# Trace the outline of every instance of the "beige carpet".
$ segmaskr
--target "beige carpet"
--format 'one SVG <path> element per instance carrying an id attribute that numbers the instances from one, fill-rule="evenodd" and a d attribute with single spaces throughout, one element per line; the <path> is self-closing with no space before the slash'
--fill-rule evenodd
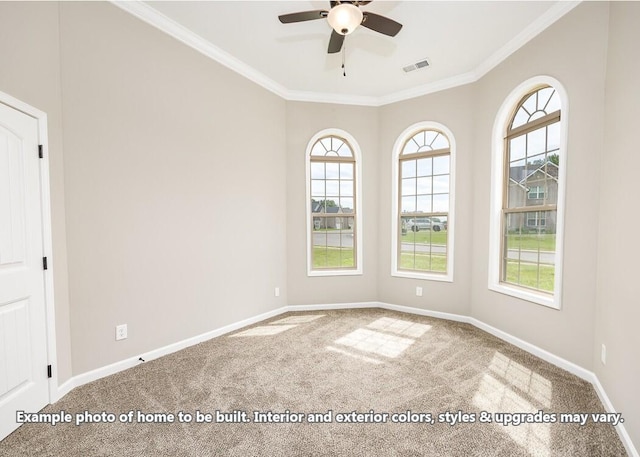
<path id="1" fill-rule="evenodd" d="M 83 412 L 125 414 L 132 410 L 147 413 L 208 413 L 237 411 L 234 417 L 240 421 L 243 410 L 251 421 L 255 412 L 321 413 L 331 423 L 309 423 L 305 414 L 303 423 L 194 423 L 175 423 L 149 424 L 134 423 L 66 424 L 26 424 L 0 443 L 0 455 L 8 456 L 398 456 L 626 456 L 612 424 L 535 423 L 516 426 L 479 422 L 481 410 L 494 420 L 502 417 L 499 413 L 532 413 L 518 418 L 540 420 L 532 414 L 541 411 L 550 414 L 605 412 L 590 384 L 470 325 L 377 309 L 289 313 L 75 389 L 55 405 L 47 407 L 43 412 L 67 411 L 73 415 Z M 388 413 L 387 423 L 338 423 L 339 413 L 367 412 Z M 447 411 L 476 418 L 475 422 L 451 425 L 438 422 Z M 429 413 L 434 422 L 397 423 L 405 417 L 393 415 L 411 411 L 415 420 L 428 420 Z"/>

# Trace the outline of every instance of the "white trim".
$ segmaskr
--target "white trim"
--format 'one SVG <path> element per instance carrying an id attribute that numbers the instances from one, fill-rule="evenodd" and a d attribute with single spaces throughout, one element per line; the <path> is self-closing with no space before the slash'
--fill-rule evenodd
<path id="1" fill-rule="evenodd" d="M 617 412 L 607 395 L 597 376 L 592 372 L 592 377 L 591 381 L 598 396 L 605 407 L 606 411 L 610 413 L 617 413 Z M 630 457 L 640 457 L 640 456 L 623 424 L 618 424 L 615 428 L 626 450 Z"/>
<path id="2" fill-rule="evenodd" d="M 617 412 L 605 392 L 596 375 L 592 372 L 536 346 L 469 316 L 436 311 L 381 302 L 357 302 L 353 303 L 316 304 L 302 305 L 287 305 L 247 319 L 148 352 L 139 356 L 147 361 L 152 360 L 239 329 L 282 314 L 289 312 L 349 309 L 378 308 L 470 324 L 546 361 L 575 375 L 591 383 L 596 391 L 606 410 L 611 413 Z M 135 366 L 141 363 L 137 355 L 124 360 L 73 377 L 60 386 L 58 392 L 60 398 L 68 393 L 74 388 Z M 631 457 L 639 457 L 634 445 L 623 424 L 619 424 L 615 428 L 621 440 Z"/>
<path id="3" fill-rule="evenodd" d="M 543 31 L 578 5 L 582 1 L 562 1 L 555 4 L 511 40 L 485 60 L 476 68 L 464 73 L 417 87 L 380 96 L 364 96 L 290 90 L 249 65 L 243 62 L 155 9 L 142 1 L 122 1 L 112 0 L 111 3 L 141 20 L 153 26 L 199 52 L 225 66 L 286 100 L 310 102 L 368 106 L 381 106 L 472 83 L 478 80 Z"/>
<path id="4" fill-rule="evenodd" d="M 389 104 L 411 99 L 426 95 L 461 86 L 476 82 L 479 79 L 474 71 L 465 73 L 423 85 L 411 88 L 401 91 L 382 96 L 377 99 L 377 106 L 383 106 Z"/>
<path id="5" fill-rule="evenodd" d="M 43 159 L 39 159 L 40 171 L 40 190 L 42 221 L 43 255 L 48 258 L 48 268 L 44 272 L 44 293 L 46 322 L 47 362 L 53 369 L 52 377 L 48 379 L 48 395 L 50 404 L 57 401 L 58 385 L 55 314 L 54 289 L 52 227 L 51 221 L 49 163 L 49 156 L 47 120 L 46 113 L 7 94 L 0 91 L 0 102 L 29 116 L 36 119 L 38 124 L 38 143 L 43 146 Z"/>
<path id="6" fill-rule="evenodd" d="M 146 361 L 150 361 L 211 339 L 234 331 L 239 329 L 281 314 L 287 311 L 288 306 L 277 309 L 230 324 L 193 337 L 188 338 L 144 353 L 140 355 L 133 356 L 128 358 L 97 369 L 78 375 L 73 378 L 73 385 L 77 387 L 82 385 L 136 366 L 142 363 L 139 359 L 140 357 Z"/>
<path id="7" fill-rule="evenodd" d="M 448 282 L 453 282 L 454 277 L 455 219 L 456 155 L 456 143 L 455 138 L 451 130 L 441 123 L 430 121 L 422 121 L 414 124 L 405 129 L 398 137 L 393 147 L 391 170 L 392 178 L 391 233 L 391 276 L 425 280 L 430 280 Z M 399 209 L 398 204 L 399 198 L 398 189 L 399 170 L 398 166 L 402 148 L 407 140 L 421 130 L 436 130 L 442 132 L 448 139 L 450 146 L 449 201 L 449 208 L 447 220 L 447 274 L 424 272 L 401 271 L 398 267 L 398 226 L 397 222 Z"/>
<path id="8" fill-rule="evenodd" d="M 328 128 L 318 132 L 309 140 L 305 152 L 305 182 L 306 208 L 305 212 L 307 271 L 307 276 L 311 277 L 336 276 L 351 276 L 363 274 L 363 229 L 362 222 L 363 218 L 362 213 L 363 204 L 362 189 L 362 154 L 358 143 L 352 135 L 342 129 L 332 128 Z M 311 149 L 319 139 L 329 136 L 337 136 L 347 141 L 354 155 L 355 163 L 355 212 L 356 242 L 355 246 L 356 252 L 356 269 L 340 269 L 314 270 L 312 267 L 312 260 L 311 251 L 312 247 L 311 232 L 311 190 L 310 163 Z M 350 216 L 347 213 L 344 217 Z"/>
<path id="9" fill-rule="evenodd" d="M 490 234 L 489 245 L 488 288 L 493 291 L 552 308 L 561 310 L 564 233 L 564 220 L 565 210 L 568 137 L 569 102 L 566 90 L 558 80 L 549 76 L 542 75 L 530 78 L 516 87 L 506 98 L 497 112 L 492 132 L 491 185 Z M 555 275 L 555 289 L 554 294 L 546 294 L 506 284 L 500 282 L 501 247 L 501 225 L 504 171 L 504 139 L 506 128 L 514 108 L 526 94 L 541 85 L 548 85 L 553 87 L 557 92 L 561 100 L 560 139 L 560 148 L 558 152 L 561 164 L 558 177 L 558 194 L 556 228 Z"/>
<path id="10" fill-rule="evenodd" d="M 284 98 L 290 101 L 295 101 L 319 103 L 325 103 L 376 107 L 381 106 L 379 98 L 372 96 L 363 96 L 346 94 L 314 92 L 306 91 L 287 91 L 286 95 Z"/>
<path id="11" fill-rule="evenodd" d="M 485 60 L 474 70 L 475 81 L 481 78 L 538 35 L 582 2 L 583 1 L 558 1 L 544 13 L 520 32 L 519 34 Z"/>

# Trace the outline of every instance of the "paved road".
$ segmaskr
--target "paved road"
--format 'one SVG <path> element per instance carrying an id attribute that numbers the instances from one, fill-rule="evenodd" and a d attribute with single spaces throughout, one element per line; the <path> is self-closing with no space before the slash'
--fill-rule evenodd
<path id="1" fill-rule="evenodd" d="M 353 247 L 353 240 L 354 238 L 352 233 L 326 232 L 313 232 L 313 244 L 316 246 L 323 246 L 340 247 L 349 248 Z"/>
<path id="2" fill-rule="evenodd" d="M 313 237 L 313 243 L 317 246 L 325 246 L 349 248 L 353 247 L 353 233 L 325 232 L 314 232 Z M 540 251 L 538 260 L 538 252 L 531 250 L 524 250 L 520 251 L 512 249 L 508 251 L 508 258 L 514 260 L 519 259 L 526 262 L 550 264 L 555 264 L 555 253 L 550 251 Z M 423 244 L 415 244 L 415 252 L 426 253 L 430 251 L 441 255 L 446 254 L 446 245 L 432 245 L 430 250 L 429 245 Z M 411 243 L 402 243 L 402 252 L 414 252 L 414 245 Z"/>

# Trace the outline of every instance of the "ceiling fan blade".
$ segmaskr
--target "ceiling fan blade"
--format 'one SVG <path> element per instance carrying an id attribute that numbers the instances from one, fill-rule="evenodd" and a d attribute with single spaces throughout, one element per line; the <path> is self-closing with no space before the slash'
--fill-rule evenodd
<path id="1" fill-rule="evenodd" d="M 390 36 L 395 36 L 399 32 L 403 25 L 393 20 L 377 14 L 369 12 L 363 12 L 363 20 L 362 24 L 363 26 L 380 33 Z"/>
<path id="2" fill-rule="evenodd" d="M 328 53 L 339 53 L 342 48 L 345 37 L 345 35 L 342 35 L 333 30 L 331 35 L 329 44 L 328 49 Z"/>
<path id="3" fill-rule="evenodd" d="M 280 22 L 284 24 L 300 22 L 319 19 L 325 18 L 327 16 L 328 12 L 324 10 L 315 10 L 311 11 L 300 12 L 287 14 L 278 16 Z"/>

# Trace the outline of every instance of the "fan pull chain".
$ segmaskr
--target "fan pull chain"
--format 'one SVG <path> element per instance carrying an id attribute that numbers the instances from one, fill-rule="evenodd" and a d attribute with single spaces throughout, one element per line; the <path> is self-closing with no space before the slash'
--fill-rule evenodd
<path id="1" fill-rule="evenodd" d="M 345 42 L 342 47 L 342 64 L 343 76 L 346 77 L 345 59 L 346 49 L 346 39 Z"/>

